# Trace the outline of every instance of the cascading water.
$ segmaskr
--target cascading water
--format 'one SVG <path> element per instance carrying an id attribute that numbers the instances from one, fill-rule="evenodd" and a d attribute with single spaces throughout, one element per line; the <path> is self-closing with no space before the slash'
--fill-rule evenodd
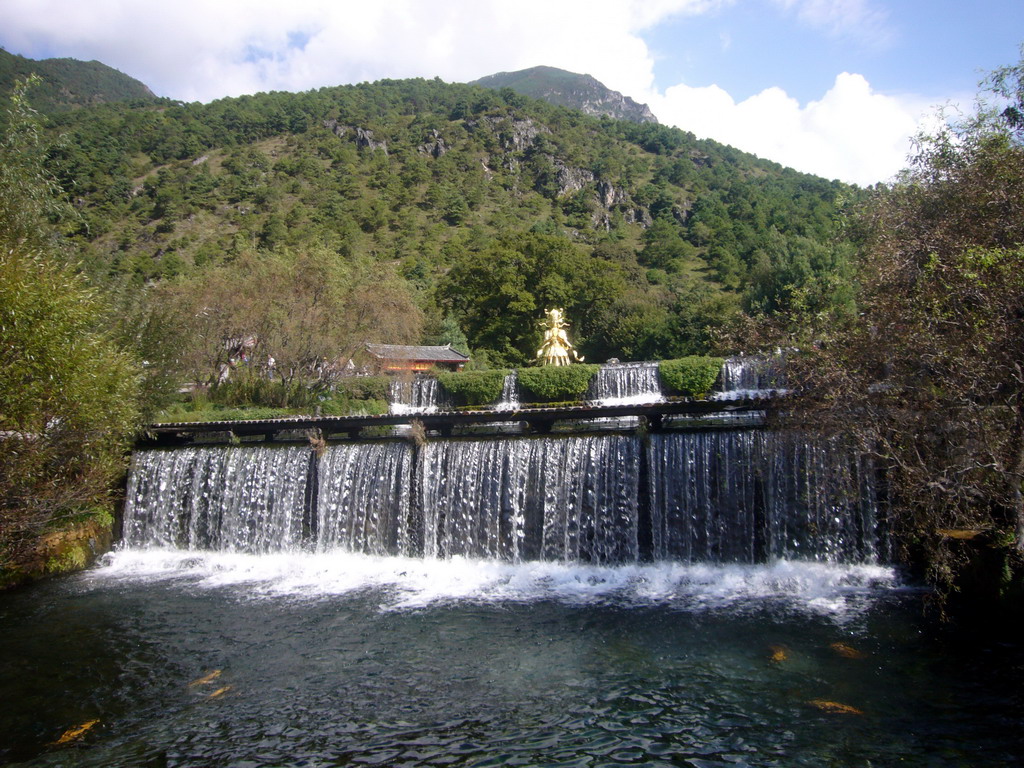
<path id="1" fill-rule="evenodd" d="M 591 383 L 586 398 L 588 402 L 599 405 L 641 404 L 663 402 L 664 398 L 661 388 L 658 362 L 638 362 L 636 363 L 612 363 L 601 366 Z"/>
<path id="2" fill-rule="evenodd" d="M 1 611 L 0 656 L 24 660 L 26 683 L 7 679 L 0 729 L 16 735 L 0 746 L 0 762 L 136 766 L 162 764 L 594 765 L 601 760 L 640 765 L 884 765 L 896 762 L 956 768 L 993 753 L 992 765 L 1010 765 L 1020 738 L 1005 723 L 1020 686 L 992 700 L 993 687 L 960 657 L 928 655 L 917 627 L 917 593 L 900 589 L 880 536 L 873 472 L 842 442 L 757 429 L 720 428 L 629 433 L 335 442 L 322 449 L 247 445 L 143 451 L 134 457 L 125 514 L 125 545 L 78 579 L 39 585 L 25 606 Z M 65 730 L 85 722 L 99 726 L 63 753 L 53 744 Z M 962 680 L 980 693 L 964 705 Z M 66 658 L 91 658 L 81 671 Z M 48 674 L 54 694 L 39 695 Z M 978 716 L 978 701 L 994 702 Z"/>
<path id="3" fill-rule="evenodd" d="M 127 488 L 123 535 L 124 543 L 131 547 L 158 546 L 257 553 L 290 549 L 301 545 L 310 453 L 308 449 L 292 447 L 211 447 L 182 448 L 169 451 L 142 451 L 134 454 Z"/>
<path id="4" fill-rule="evenodd" d="M 873 563 L 886 558 L 880 539 L 874 473 L 840 441 L 758 430 L 722 429 L 660 433 L 645 438 L 634 435 L 433 440 L 417 448 L 405 441 L 337 444 L 317 459 L 307 448 L 215 447 L 138 452 L 134 460 L 125 513 L 125 543 L 130 546 L 162 546 L 252 552 L 343 549 L 366 554 L 441 557 L 453 556 L 614 564 L 644 559 L 720 563 L 753 563 L 792 558 L 833 563 Z"/>
<path id="5" fill-rule="evenodd" d="M 436 377 L 427 375 L 417 375 L 410 378 L 396 377 L 391 380 L 389 390 L 389 409 L 391 413 L 400 415 L 422 413 L 431 413 L 437 411 L 440 406 L 441 392 L 440 386 Z"/>
<path id="6" fill-rule="evenodd" d="M 416 537 L 410 524 L 410 484 L 412 451 L 405 442 L 382 442 L 366 444 L 342 444 L 329 447 L 318 462 L 317 527 L 314 537 L 318 551 L 341 548 L 354 552 L 379 555 L 392 554 L 411 554 Z"/>
<path id="7" fill-rule="evenodd" d="M 769 396 L 784 392 L 786 385 L 784 369 L 785 361 L 782 353 L 773 355 L 743 355 L 726 359 L 720 375 L 720 390 L 713 395 L 713 399 L 737 399 L 749 397 Z"/>
<path id="8" fill-rule="evenodd" d="M 694 562 L 761 562 L 782 559 L 799 559 L 838 563 L 877 562 L 885 550 L 881 533 L 874 470 L 839 440 L 813 440 L 798 434 L 757 430 L 721 431 L 651 435 L 649 452 L 652 531 L 652 551 L 655 558 Z"/>
<path id="9" fill-rule="evenodd" d="M 518 410 L 521 404 L 517 372 L 511 371 L 505 376 L 501 395 L 498 402 L 494 407 L 495 410 Z"/>
<path id="10" fill-rule="evenodd" d="M 532 559 L 610 563 L 632 562 L 637 559 L 637 490 L 639 474 L 639 442 L 632 437 L 593 436 L 576 438 L 550 438 L 507 440 L 449 441 L 426 444 L 419 473 L 426 532 L 425 553 L 429 556 L 461 555 L 515 560 Z"/>

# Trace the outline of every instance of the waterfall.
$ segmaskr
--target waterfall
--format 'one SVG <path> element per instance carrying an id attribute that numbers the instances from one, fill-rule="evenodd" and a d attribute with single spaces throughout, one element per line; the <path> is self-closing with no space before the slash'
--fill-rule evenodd
<path id="1" fill-rule="evenodd" d="M 866 460 L 858 457 L 839 439 L 813 439 L 805 435 L 757 430 L 724 430 L 656 435 L 650 436 L 649 469 L 652 527 L 652 553 L 655 558 L 695 562 L 757 562 L 785 558 L 833 562 L 874 562 L 888 554 L 882 544 L 874 470 Z"/>
<path id="2" fill-rule="evenodd" d="M 517 371 L 511 371 L 505 376 L 501 395 L 497 404 L 493 406 L 495 410 L 518 410 L 520 407 L 520 397 Z"/>
<path id="3" fill-rule="evenodd" d="M 123 532 L 124 542 L 130 546 L 165 546 L 192 549 L 209 549 L 260 553 L 291 549 L 301 545 L 310 453 L 306 448 L 287 447 L 211 446 L 135 452 L 133 456 L 126 496 Z"/>
<path id="4" fill-rule="evenodd" d="M 440 386 L 436 377 L 427 375 L 416 375 L 411 378 L 396 376 L 391 380 L 389 390 L 389 409 L 392 414 L 403 414 L 431 413 L 437 411 L 440 405 Z"/>
<path id="5" fill-rule="evenodd" d="M 321 551 L 339 547 L 352 551 L 378 555 L 393 554 L 411 554 L 415 538 L 410 525 L 410 489 L 408 481 L 411 470 L 412 452 L 408 444 L 400 442 L 365 444 L 340 444 L 329 447 L 319 461 L 318 478 L 316 547 Z"/>
<path id="6" fill-rule="evenodd" d="M 694 563 L 756 563 L 788 558 L 830 563 L 874 563 L 889 559 L 879 515 L 874 468 L 841 440 L 755 429 L 720 428 L 663 433 L 433 440 L 419 446 L 403 441 L 355 442 L 331 445 L 319 457 L 306 447 L 229 446 L 140 451 L 133 457 L 124 516 L 124 543 L 130 547 L 169 547 L 261 553 L 299 549 L 326 552 L 339 548 L 372 555 L 453 556 L 614 564 L 650 559 Z"/>
<path id="7" fill-rule="evenodd" d="M 599 405 L 641 404 L 661 402 L 665 399 L 661 390 L 658 362 L 639 362 L 637 363 L 614 363 L 601 366 L 591 383 L 586 398 L 588 402 Z"/>
<path id="8" fill-rule="evenodd" d="M 500 439 L 428 443 L 420 470 L 426 537 L 424 552 L 429 556 L 462 555 L 511 559 L 535 559 L 594 562 L 629 562 L 637 560 L 639 444 L 635 437 L 591 436 L 574 438 Z"/>
<path id="9" fill-rule="evenodd" d="M 785 391 L 786 382 L 784 372 L 785 360 L 783 354 L 740 356 L 729 358 L 724 362 L 720 378 L 720 391 L 714 395 L 714 399 L 736 399 L 746 397 L 768 396 Z"/>

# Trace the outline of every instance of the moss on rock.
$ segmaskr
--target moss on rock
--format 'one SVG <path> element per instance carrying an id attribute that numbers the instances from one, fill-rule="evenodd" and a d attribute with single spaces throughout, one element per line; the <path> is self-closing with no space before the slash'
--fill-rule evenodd
<path id="1" fill-rule="evenodd" d="M 44 532 L 33 547 L 26 548 L 23 555 L 4 560 L 0 568 L 0 589 L 27 583 L 50 576 L 75 572 L 86 568 L 112 547 L 113 517 L 104 510 L 78 519 L 61 528 Z"/>

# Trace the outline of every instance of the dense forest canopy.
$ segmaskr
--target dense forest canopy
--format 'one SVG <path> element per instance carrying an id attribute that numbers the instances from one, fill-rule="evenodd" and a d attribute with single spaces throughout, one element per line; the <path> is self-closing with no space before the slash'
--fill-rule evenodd
<path id="1" fill-rule="evenodd" d="M 543 305 L 555 301 L 569 306 L 581 350 L 591 360 L 656 358 L 709 351 L 718 330 L 743 315 L 763 316 L 792 310 L 829 315 L 849 311 L 848 245 L 836 232 L 837 203 L 860 193 L 842 184 L 802 174 L 670 127 L 591 117 L 514 93 L 428 80 L 407 80 L 223 99 L 206 105 L 169 102 L 112 104 L 50 115 L 54 145 L 48 161 L 79 214 L 72 239 L 90 279 L 121 297 L 142 295 L 155 304 L 237 264 L 299 260 L 307 252 L 333 254 L 339 274 L 377 274 L 422 317 L 418 341 L 431 342 L 452 322 L 459 324 L 472 349 L 496 366 L 527 363 Z M 386 325 L 365 330 L 367 341 L 393 341 Z M 484 315 L 510 309 L 494 323 Z M 181 352 L 194 361 L 196 349 Z"/>
<path id="2" fill-rule="evenodd" d="M 0 47 L 0 98 L 10 98 L 18 81 L 35 74 L 38 79 L 32 93 L 32 104 L 41 112 L 58 112 L 97 104 L 122 101 L 148 101 L 155 98 L 154 94 L 142 83 L 98 61 L 87 62 L 68 58 L 34 60 L 10 53 Z"/>

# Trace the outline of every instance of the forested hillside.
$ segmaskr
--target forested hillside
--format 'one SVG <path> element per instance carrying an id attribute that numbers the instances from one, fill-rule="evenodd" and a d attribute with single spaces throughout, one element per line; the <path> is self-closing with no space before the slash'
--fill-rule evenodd
<path id="1" fill-rule="evenodd" d="M 461 330 L 480 359 L 495 364 L 520 364 L 532 358 L 538 319 L 547 305 L 565 306 L 581 350 L 592 360 L 657 358 L 706 351 L 716 330 L 743 313 L 755 316 L 793 309 L 819 315 L 843 310 L 848 305 L 847 246 L 835 231 L 836 200 L 856 190 L 791 170 L 673 128 L 593 117 L 502 90 L 434 81 L 384 81 L 301 93 L 268 93 L 201 104 L 106 105 L 54 115 L 50 127 L 65 140 L 51 152 L 51 166 L 80 213 L 71 233 L 89 275 L 125 296 L 196 298 L 216 288 L 221 304 L 206 314 L 224 327 L 181 330 L 196 337 L 251 332 L 258 305 L 247 310 L 249 321 L 234 316 L 234 306 L 289 295 L 288 307 L 314 303 L 305 264 L 317 264 L 317 276 L 339 282 L 333 301 L 355 313 L 347 325 L 360 337 L 334 340 L 338 349 L 361 341 L 442 341 Z M 273 296 L 253 283 L 256 275 L 279 274 Z"/>
<path id="2" fill-rule="evenodd" d="M 135 79 L 98 61 L 87 62 L 69 58 L 33 60 L 0 49 L 0 97 L 10 97 L 16 80 L 34 73 L 40 78 L 34 92 L 33 101 L 35 109 L 45 112 L 57 112 L 97 104 L 124 101 L 148 101 L 156 98 L 147 86 Z"/>

